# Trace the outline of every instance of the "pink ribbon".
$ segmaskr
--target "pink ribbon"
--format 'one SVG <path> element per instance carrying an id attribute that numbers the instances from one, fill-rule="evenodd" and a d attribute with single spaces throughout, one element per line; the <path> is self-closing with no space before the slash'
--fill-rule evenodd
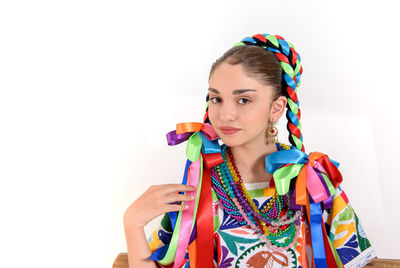
<path id="1" fill-rule="evenodd" d="M 208 123 L 204 123 L 201 129 L 204 134 L 205 134 L 208 139 L 212 141 L 220 137 L 218 135 L 215 131 L 212 125 Z"/>
<path id="2" fill-rule="evenodd" d="M 313 199 L 315 203 L 318 203 L 324 200 L 328 199 L 328 195 L 325 190 L 325 188 L 316 172 L 313 168 L 313 167 L 309 160 L 307 164 L 306 179 L 306 186 Z M 323 170 L 325 171 L 319 163 L 315 161 L 313 161 L 314 163 L 314 167 L 322 171 Z"/>
<path id="3" fill-rule="evenodd" d="M 193 221 L 194 212 L 195 204 L 194 200 L 192 201 L 184 202 L 189 208 L 183 211 L 182 212 L 182 216 L 180 228 L 179 239 L 173 268 L 180 267 L 184 259 L 188 245 L 190 237 Z M 190 164 L 188 174 L 188 184 L 193 186 L 197 189 L 195 190 L 191 192 L 196 194 L 199 181 L 200 171 L 200 162 L 201 154 L 198 160 Z"/>

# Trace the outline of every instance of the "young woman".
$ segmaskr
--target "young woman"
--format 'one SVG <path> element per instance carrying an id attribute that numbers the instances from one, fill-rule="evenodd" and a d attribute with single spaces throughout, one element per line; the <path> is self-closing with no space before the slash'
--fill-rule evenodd
<path id="1" fill-rule="evenodd" d="M 174 145 L 187 140 L 187 161 L 182 184 L 172 184 L 152 186 L 128 207 L 124 215 L 124 223 L 130 267 L 338 267 L 362 267 L 374 258 L 375 254 L 345 193 L 340 187 L 342 177 L 338 169 L 339 164 L 321 152 L 313 152 L 307 155 L 302 140 L 299 103 L 297 95 L 302 69 L 299 55 L 291 44 L 278 35 L 258 34 L 237 43 L 212 65 L 209 77 L 206 112 L 202 123 L 178 123 L 176 129 L 167 134 L 169 144 Z M 283 115 L 285 107 L 290 145 L 278 142 L 275 124 Z M 147 241 L 143 228 L 150 221 L 161 214 L 165 214 L 159 227 Z"/>

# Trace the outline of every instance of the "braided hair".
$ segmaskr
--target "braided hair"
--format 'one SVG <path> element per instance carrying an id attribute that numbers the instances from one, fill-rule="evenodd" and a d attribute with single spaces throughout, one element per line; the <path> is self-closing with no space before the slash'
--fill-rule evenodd
<path id="1" fill-rule="evenodd" d="M 291 144 L 298 149 L 305 152 L 301 130 L 301 124 L 300 120 L 301 114 L 297 93 L 297 89 L 300 85 L 300 80 L 302 72 L 302 67 L 300 63 L 300 56 L 295 50 L 292 44 L 279 35 L 261 34 L 257 34 L 250 37 L 246 37 L 236 44 L 214 63 L 210 71 L 210 75 L 217 66 L 229 58 L 230 64 L 244 63 L 244 68 L 251 74 L 261 77 L 264 83 L 271 85 L 275 88 L 278 93 L 273 97 L 273 100 L 277 99 L 280 95 L 284 95 L 287 99 L 287 108 L 286 117 L 288 121 L 287 128 L 289 135 L 288 139 Z M 209 94 L 206 95 L 206 111 L 203 121 L 205 123 L 210 123 L 208 116 L 209 98 Z M 238 55 L 244 50 L 252 50 L 252 52 L 244 53 L 241 59 Z M 260 53 L 263 58 L 261 63 L 256 61 L 257 57 L 260 58 Z M 254 50 L 254 46 L 260 47 Z"/>

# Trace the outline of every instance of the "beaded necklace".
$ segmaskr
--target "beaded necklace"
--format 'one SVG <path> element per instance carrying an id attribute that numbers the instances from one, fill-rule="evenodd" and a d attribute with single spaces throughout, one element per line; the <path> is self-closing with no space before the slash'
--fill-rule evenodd
<path id="1" fill-rule="evenodd" d="M 221 152 L 224 162 L 211 170 L 212 186 L 219 198 L 222 208 L 241 225 L 249 225 L 252 229 L 256 230 L 260 237 L 260 241 L 264 242 L 268 247 L 278 251 L 286 250 L 296 242 L 299 232 L 300 218 L 304 212 L 301 210 L 294 212 L 290 209 L 290 192 L 286 195 L 281 196 L 276 194 L 259 210 L 244 186 L 243 181 L 237 168 L 232 154 L 230 150 L 226 145 L 221 145 Z M 282 149 L 290 149 L 290 147 L 282 143 L 277 143 L 278 150 Z"/>

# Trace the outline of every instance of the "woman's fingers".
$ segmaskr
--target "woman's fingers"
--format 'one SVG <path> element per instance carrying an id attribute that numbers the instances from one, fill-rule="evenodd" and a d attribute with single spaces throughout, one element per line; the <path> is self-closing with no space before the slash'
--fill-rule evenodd
<path id="1" fill-rule="evenodd" d="M 182 211 L 187 209 L 187 205 L 186 202 L 194 202 L 196 198 L 196 192 L 193 192 L 194 188 L 195 187 L 184 185 L 169 185 L 169 194 L 166 195 L 166 199 L 165 199 L 168 204 L 166 205 L 165 212 L 178 211 Z M 181 191 L 179 192 L 185 191 L 183 190 L 190 191 L 193 193 L 187 192 L 184 194 L 179 193 L 176 191 Z M 184 201 L 184 203 L 180 204 L 181 201 Z M 174 192 L 170 192 L 171 189 Z"/>
<path id="2" fill-rule="evenodd" d="M 179 201 L 191 201 L 196 199 L 196 194 L 194 193 L 178 194 L 180 193 L 172 193 L 168 195 L 167 194 L 166 201 L 167 203 L 171 203 Z"/>
<path id="3" fill-rule="evenodd" d="M 187 209 L 189 207 L 186 205 L 170 204 L 168 205 L 167 205 L 165 210 L 164 213 L 175 211 L 183 211 Z"/>
<path id="4" fill-rule="evenodd" d="M 130 225 L 141 226 L 145 226 L 150 221 L 161 214 L 172 211 L 181 211 L 187 209 L 185 204 L 181 204 L 182 201 L 187 202 L 191 202 L 195 200 L 196 192 L 195 193 L 196 188 L 192 186 L 181 184 L 166 184 L 162 185 L 152 185 L 128 207 L 124 214 L 124 222 Z"/>
<path id="5" fill-rule="evenodd" d="M 177 203 L 178 203 L 182 201 L 188 202 L 186 201 L 192 201 L 196 199 L 196 195 L 195 188 L 191 186 L 179 184 L 168 184 L 163 191 L 164 192 L 162 196 L 159 197 L 162 199 L 162 203 L 166 204 Z"/>
<path id="6" fill-rule="evenodd" d="M 167 194 L 179 192 L 188 192 L 196 190 L 196 188 L 192 186 L 188 185 L 180 184 L 166 184 L 163 188 L 162 190 L 164 194 Z"/>

